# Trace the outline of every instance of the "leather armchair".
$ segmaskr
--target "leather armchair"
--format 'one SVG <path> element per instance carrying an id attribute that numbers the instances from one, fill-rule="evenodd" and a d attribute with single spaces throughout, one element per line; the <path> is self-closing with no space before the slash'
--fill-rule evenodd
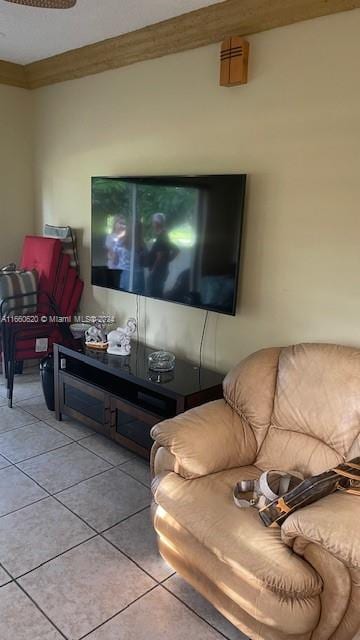
<path id="1" fill-rule="evenodd" d="M 160 551 L 169 564 L 212 603 L 236 626 L 253 640 L 360 640 L 360 499 L 355 496 L 336 493 L 291 515 L 280 528 L 265 528 L 255 509 L 238 509 L 232 502 L 232 488 L 239 479 L 257 477 L 266 469 L 298 470 L 307 476 L 321 472 L 360 454 L 360 350 L 332 345 L 307 344 L 278 349 L 265 349 L 249 357 L 232 370 L 224 379 L 224 399 L 206 404 L 155 426 L 151 432 L 155 441 L 152 454 L 154 521 Z"/>

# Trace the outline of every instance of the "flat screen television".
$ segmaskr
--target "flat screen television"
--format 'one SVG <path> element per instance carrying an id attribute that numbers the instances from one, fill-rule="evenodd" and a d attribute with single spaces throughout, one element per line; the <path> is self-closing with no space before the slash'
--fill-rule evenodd
<path id="1" fill-rule="evenodd" d="M 146 177 L 92 177 L 92 284 L 99 286 L 178 303 L 226 314 L 235 315 L 246 176 L 242 174 L 225 175 L 172 176 Z"/>

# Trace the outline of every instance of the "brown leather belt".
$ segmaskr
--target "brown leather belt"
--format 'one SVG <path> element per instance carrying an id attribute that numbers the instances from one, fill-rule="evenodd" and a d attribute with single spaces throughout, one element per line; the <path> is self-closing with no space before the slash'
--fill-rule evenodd
<path id="1" fill-rule="evenodd" d="M 268 526 L 281 525 L 289 514 L 318 500 L 338 490 L 355 495 L 360 496 L 360 459 L 359 457 L 339 465 L 335 468 L 321 474 L 306 479 L 293 489 L 281 497 L 274 500 L 259 510 L 259 514 L 265 525 Z"/>

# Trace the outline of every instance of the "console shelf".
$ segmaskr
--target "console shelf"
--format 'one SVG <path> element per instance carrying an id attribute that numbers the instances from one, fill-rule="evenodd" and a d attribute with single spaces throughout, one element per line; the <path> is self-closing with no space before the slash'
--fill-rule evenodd
<path id="1" fill-rule="evenodd" d="M 144 457 L 149 458 L 152 442 L 150 431 L 153 425 L 193 407 L 222 397 L 222 375 L 210 370 L 197 367 L 186 361 L 177 359 L 174 371 L 162 374 L 151 372 L 148 368 L 148 355 L 154 350 L 140 343 L 135 343 L 129 356 L 116 356 L 90 349 L 78 351 L 54 344 L 55 408 L 57 420 L 61 420 L 63 414 L 68 415 Z"/>

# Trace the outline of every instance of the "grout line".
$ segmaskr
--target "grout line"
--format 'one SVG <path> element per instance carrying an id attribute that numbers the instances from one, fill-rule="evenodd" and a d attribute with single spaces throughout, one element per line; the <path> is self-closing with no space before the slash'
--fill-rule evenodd
<path id="1" fill-rule="evenodd" d="M 16 466 L 14 465 L 16 464 L 11 461 L 10 460 L 4 453 L 0 453 L 0 454 L 4 459 L 8 461 L 10 466 Z M 5 468 L 7 468 L 6 466 Z"/>
<path id="2" fill-rule="evenodd" d="M 19 407 L 24 411 L 28 413 L 39 421 L 43 422 L 60 433 L 68 437 L 88 451 L 89 451 L 115 468 L 119 467 L 137 458 L 137 457 L 129 452 L 130 457 L 127 459 L 117 464 L 115 464 L 109 460 L 105 458 L 98 453 L 91 450 L 84 446 L 80 441 L 98 435 L 94 430 L 93 433 L 85 434 L 77 440 L 75 440 L 70 436 L 62 431 L 54 425 L 48 422 L 47 422 L 46 418 L 42 418 L 33 414 L 30 410 Z M 145 486 L 145 487 L 150 488 L 150 486 L 135 476 L 128 472 L 120 469 L 125 473 Z M 123 448 L 122 447 L 110 439 L 109 442 L 116 444 L 119 448 Z M 40 394 L 32 397 L 42 397 Z M 22 402 L 26 402 L 26 399 L 22 401 Z M 42 453 L 37 455 L 43 455 Z"/>
<path id="3" fill-rule="evenodd" d="M 152 576 L 135 561 L 129 556 L 128 556 L 109 540 L 103 536 L 103 532 L 99 532 L 96 528 L 84 519 L 84 518 L 74 511 L 67 505 L 62 502 L 55 494 L 51 494 L 48 490 L 44 489 L 40 484 L 25 472 L 19 468 L 14 464 L 13 466 L 17 468 L 48 494 L 45 498 L 51 497 L 58 502 L 61 506 L 66 508 L 66 509 L 80 520 L 95 533 L 94 537 L 99 536 L 105 541 L 115 548 L 119 552 L 125 556 L 143 572 L 151 578 L 158 584 L 158 581 Z M 128 516 L 113 524 L 110 528 L 103 531 L 105 532 L 131 517 L 131 515 L 135 515 L 141 511 L 149 507 L 151 505 L 148 505 L 137 512 L 136 512 Z M 67 552 L 65 551 L 59 555 L 62 555 Z M 45 564 L 51 560 L 49 560 L 43 563 Z"/>
<path id="4" fill-rule="evenodd" d="M 114 468 L 116 468 L 122 464 L 126 464 L 124 463 L 129 461 L 130 460 L 126 460 L 121 463 L 117 464 L 115 464 L 111 462 L 99 454 L 84 446 L 80 441 L 79 444 L 83 449 L 97 456 L 101 459 L 109 464 Z M 81 440 L 86 439 L 86 438 L 87 437 L 81 439 Z M 91 436 L 86 436 L 89 437 L 93 437 Z M 109 442 L 111 442 L 110 439 Z"/>
<path id="5" fill-rule="evenodd" d="M 23 469 L 20 465 L 24 462 L 40 457 L 55 450 L 64 448 L 73 444 L 77 444 L 77 442 L 72 442 L 57 448 L 17 462 L 12 462 L 4 456 L 2 457 L 10 463 L 7 466 L 0 469 L 0 473 L 3 469 L 7 469 L 12 466 L 21 472 L 30 479 L 36 483 L 39 487 L 45 491 L 48 495 L 33 501 L 30 503 L 6 513 L 0 515 L 0 518 L 32 505 L 50 496 L 53 497 L 63 492 L 73 488 L 91 479 L 101 475 L 113 469 L 118 468 L 96 454 L 83 447 L 85 450 L 111 465 L 109 467 L 82 479 L 69 486 L 63 488 L 52 492 Z M 127 519 L 133 515 L 134 515 L 149 507 L 147 506 L 132 514 L 123 519 Z M 103 531 L 106 531 L 124 520 L 121 520 Z M 62 504 L 62 502 L 58 500 Z"/>
<path id="6" fill-rule="evenodd" d="M 71 513 L 82 521 L 95 534 L 86 539 L 43 562 L 37 566 L 15 578 L 5 567 L 3 567 L 10 579 L 7 585 L 12 581 L 21 589 L 37 608 L 62 636 L 66 640 L 67 638 L 46 613 L 41 608 L 18 581 L 22 578 L 70 551 L 96 538 L 100 538 L 109 544 L 118 552 L 124 556 L 142 572 L 150 578 L 155 584 L 125 607 L 81 637 L 81 640 L 87 637 L 94 632 L 119 615 L 133 604 L 140 600 L 146 595 L 155 589 L 160 586 L 190 610 L 194 614 L 223 637 L 227 639 L 225 635 L 194 610 L 185 602 L 174 593 L 167 588 L 163 583 L 167 581 L 171 576 L 169 576 L 163 580 L 159 581 L 132 558 L 104 535 L 112 528 L 149 508 L 149 505 L 136 512 L 124 518 L 103 531 L 99 532 L 85 520 L 65 505 L 49 492 L 45 490 L 49 495 L 40 500 L 52 497 Z M 19 469 L 24 475 L 28 475 L 20 469 Z M 17 468 L 16 464 L 12 465 Z"/>
<path id="7" fill-rule="evenodd" d="M 55 497 L 56 495 L 74 487 L 89 479 L 96 477 L 100 475 L 106 471 L 102 471 L 89 477 L 79 481 L 68 487 L 59 490 L 52 493 L 28 474 L 22 469 L 14 464 L 10 464 L 9 466 L 3 468 L 8 469 L 11 465 L 23 473 L 27 477 L 36 483 L 42 489 L 48 494 L 23 506 L 6 513 L 0 514 L 0 518 L 10 515 L 27 507 L 35 504 L 50 497 Z"/>
<path id="8" fill-rule="evenodd" d="M 45 421 L 45 418 L 40 417 L 31 412 L 31 410 L 23 408 L 24 407 L 19 405 L 21 404 L 14 403 L 14 408 L 18 408 L 32 416 L 38 418 L 38 420 Z M 20 401 L 24 403 L 35 398 L 41 398 L 41 396 L 33 396 L 30 398 Z"/>
<path id="9" fill-rule="evenodd" d="M 107 539 L 103 534 L 105 532 L 140 512 L 148 508 L 148 506 L 135 513 L 128 516 L 103 532 L 99 532 L 90 524 L 55 497 L 50 494 L 46 497 L 52 497 L 61 505 L 78 518 L 94 532 L 94 535 L 89 538 L 66 550 L 56 556 L 51 558 L 17 578 L 15 578 L 6 570 L 7 573 L 11 576 L 13 581 L 28 595 L 25 589 L 16 581 L 26 575 L 49 563 L 53 560 L 62 556 L 72 549 L 80 546 L 93 539 L 100 538 L 110 545 L 119 553 L 125 557 L 143 573 L 149 577 L 155 584 L 147 591 L 142 594 L 123 609 L 117 612 L 111 617 L 98 626 L 102 626 L 107 622 L 127 608 L 132 604 L 154 589 L 160 584 L 157 579 L 150 574 L 133 559 L 116 546 L 113 542 Z M 33 599 L 29 596 L 34 603 L 50 622 L 52 622 L 50 618 L 46 615 Z M 87 636 L 98 628 L 93 629 L 83 637 Z M 67 637 L 63 634 L 62 634 L 65 639 Z M 53 626 L 57 629 L 56 625 Z"/>
<path id="10" fill-rule="evenodd" d="M 63 435 L 64 435 L 73 441 L 76 442 L 76 440 L 71 436 L 70 436 L 62 431 L 58 428 L 49 422 L 48 421 L 49 417 L 48 416 L 44 417 L 46 418 L 37 416 L 28 409 L 24 409 L 23 407 L 16 403 L 14 403 L 14 408 L 19 408 L 30 415 L 35 418 L 39 421 L 45 423 L 45 424 Z M 37 395 L 22 401 L 20 402 L 25 402 L 28 400 L 30 400 L 35 397 L 42 397 L 41 395 Z M 81 437 L 80 439 L 82 439 L 88 437 L 89 437 L 89 433 Z M 50 418 L 51 420 L 51 415 Z M 23 425 L 26 426 L 28 425 Z"/>
<path id="11" fill-rule="evenodd" d="M 107 542 L 119 552 L 123 555 L 132 563 L 145 574 L 157 584 L 154 586 L 159 586 L 161 583 L 143 567 L 135 560 L 129 555 L 121 549 L 114 544 L 116 543 L 114 543 L 103 535 L 104 532 L 98 534 Z M 130 518 L 132 516 L 128 516 L 130 517 L 125 518 L 124 521 Z M 121 521 L 117 524 L 121 524 L 123 521 Z M 135 515 L 137 514 L 132 514 Z M 118 525 L 113 525 L 116 526 Z M 111 526 L 110 529 L 112 528 Z"/>
<path id="12" fill-rule="evenodd" d="M 108 471 L 112 470 L 113 467 L 110 467 L 110 468 L 102 470 L 88 477 L 86 477 L 71 485 L 62 489 L 54 491 L 50 496 L 54 497 L 58 495 L 83 483 L 90 479 L 95 478 L 107 472 Z"/>
<path id="13" fill-rule="evenodd" d="M 72 445 L 76 444 L 76 442 L 75 441 L 71 441 L 64 444 L 48 450 L 43 451 L 37 454 L 16 462 L 13 462 L 13 464 L 22 464 L 22 463 L 33 459 L 38 458 L 54 451 L 56 451 L 60 449 L 63 449 Z M 4 455 L 1 452 L 0 453 L 0 455 Z M 49 426 L 51 425 L 46 425 Z"/>
<path id="14" fill-rule="evenodd" d="M 10 433 L 10 432 L 19 430 L 20 429 L 37 424 L 41 420 L 34 418 L 34 421 L 21 425 L 13 427 L 10 428 L 4 431 L 0 431 L 0 437 L 4 434 Z M 4 407 L 1 407 L 0 405 L 0 409 Z M 33 417 L 35 416 L 30 416 Z"/>
<path id="15" fill-rule="evenodd" d="M 97 537 L 99 537 L 99 534 L 95 534 L 79 542 L 59 553 L 49 559 L 42 562 L 31 569 L 13 578 L 19 580 L 47 564 L 60 557 L 66 553 L 74 549 L 91 540 L 93 540 Z"/>
<path id="16" fill-rule="evenodd" d="M 40 607 L 38 604 L 32 597 L 24 588 L 20 583 L 19 585 L 18 579 L 13 576 L 5 567 L 0 561 L 0 567 L 8 574 L 10 579 L 7 583 L 1 586 L 6 586 L 13 583 L 18 587 L 40 612 L 48 621 L 60 634 L 65 640 L 69 640 L 60 629 L 56 625 L 45 612 Z"/>
<path id="17" fill-rule="evenodd" d="M 50 497 L 54 499 L 85 524 L 95 534 L 47 560 L 16 578 L 11 575 L 8 570 L 4 567 L 4 571 L 8 574 L 10 579 L 8 585 L 12 580 L 18 586 L 57 631 L 67 640 L 65 635 L 55 624 L 51 619 L 40 607 L 37 603 L 18 582 L 18 580 L 74 549 L 97 537 L 101 538 L 124 556 L 141 571 L 149 577 L 155 584 L 119 611 L 81 637 L 80 640 L 87 637 L 113 619 L 121 615 L 121 613 L 158 587 L 161 587 L 185 606 L 190 611 L 221 636 L 228 640 L 224 634 L 168 588 L 165 583 L 175 574 L 175 572 L 161 581 L 158 580 L 119 547 L 105 536 L 110 530 L 134 516 L 148 509 L 150 504 L 129 515 L 100 532 L 56 497 L 56 495 L 92 478 L 101 475 L 114 468 L 119 468 L 134 458 L 131 458 L 115 465 L 96 453 L 88 449 L 70 437 L 72 441 L 61 446 L 25 459 L 21 461 L 13 462 L 3 455 L 4 459 L 43 489 L 48 495 L 44 497 L 10 513 L 17 511 Z M 51 493 L 30 476 L 22 469 L 17 465 L 30 459 L 32 459 L 58 449 L 64 448 L 71 444 L 77 444 L 100 459 L 110 464 L 110 468 L 100 472 L 62 490 L 54 493 Z M 149 486 L 123 469 L 119 469 L 125 474 L 138 482 L 149 490 Z M 65 435 L 62 431 L 58 430 L 52 425 L 46 423 L 46 420 L 39 419 L 37 416 L 33 416 L 39 421 L 44 422 L 50 427 Z M 88 433 L 82 438 L 91 437 Z"/>
<path id="18" fill-rule="evenodd" d="M 13 401 L 14 406 L 16 406 L 20 408 L 22 408 L 22 403 L 26 403 L 30 400 L 37 398 L 38 399 L 43 399 L 45 404 L 44 396 L 43 395 L 40 389 L 40 393 L 35 393 L 27 398 L 25 398 L 17 400 L 14 398 L 14 403 Z M 27 409 L 23 409 L 29 413 L 31 413 L 31 411 Z"/>
<path id="19" fill-rule="evenodd" d="M 151 489 L 151 485 L 145 483 L 134 475 L 133 475 L 129 472 L 123 469 L 120 469 L 121 471 L 135 480 L 141 484 L 145 487 L 150 490 Z M 130 461 L 126 461 L 126 462 L 121 463 L 115 468 L 122 467 L 120 466 L 127 464 L 125 463 Z"/>
<path id="20" fill-rule="evenodd" d="M 150 504 L 122 519 L 100 533 L 90 524 L 57 498 L 55 494 L 52 494 L 17 465 L 24 461 L 18 461 L 18 463 L 11 462 L 6 456 L 3 456 L 5 460 L 8 460 L 11 466 L 17 469 L 41 488 L 48 495 L 30 504 L 34 504 L 51 497 L 86 525 L 89 529 L 93 531 L 94 535 L 53 557 L 45 561 L 36 567 L 25 573 L 15 578 L 4 568 L 9 577 L 9 583 L 12 581 L 20 588 L 36 607 L 61 635 L 65 640 L 69 640 L 63 633 L 30 595 L 23 586 L 18 583 L 18 580 L 41 567 L 49 563 L 53 560 L 60 557 L 69 551 L 91 540 L 98 538 L 103 539 L 106 543 L 111 545 L 116 551 L 125 557 L 143 573 L 149 577 L 155 584 L 152 587 L 119 611 L 86 634 L 84 638 L 91 634 L 97 629 L 101 627 L 148 593 L 160 586 L 158 580 L 149 573 L 132 558 L 125 553 L 110 540 L 107 539 L 104 534 L 121 523 L 149 508 Z M 117 467 L 113 465 L 107 470 L 103 471 L 95 475 L 101 475 L 107 471 Z M 68 443 L 59 448 L 63 448 L 73 443 Z M 15 511 L 20 510 L 26 506 L 32 505 L 26 505 Z M 34 458 L 44 454 L 38 454 L 37 456 L 32 456 Z M 127 460 L 117 466 L 129 461 Z M 77 484 L 85 481 L 84 479 Z"/>
<path id="21" fill-rule="evenodd" d="M 69 442 L 64 444 L 63 444 L 48 450 L 26 458 L 20 460 L 14 461 L 12 461 L 8 458 L 2 453 L 0 451 L 0 455 L 1 455 L 10 461 L 13 465 L 17 465 L 27 461 L 32 460 L 41 456 L 47 453 L 51 453 L 52 451 L 56 451 L 60 449 L 62 449 L 72 444 L 73 444 L 73 442 Z"/>
<path id="22" fill-rule="evenodd" d="M 19 511 L 35 504 L 49 498 L 49 496 L 45 495 L 43 497 L 33 501 L 28 504 L 24 505 L 23 506 L 6 513 L 1 514 L 0 517 L 0 521 L 1 519 L 2 518 L 11 515 L 18 512 Z"/>
<path id="23" fill-rule="evenodd" d="M 124 611 L 140 600 L 145 596 L 154 590 L 160 585 L 156 584 L 154 586 L 149 589 L 139 596 L 134 600 L 109 618 L 87 633 L 79 638 L 79 640 L 82 640 L 99 629 L 112 620 L 123 613 Z"/>
<path id="24" fill-rule="evenodd" d="M 150 508 L 151 505 L 148 505 L 131 514 L 125 517 L 116 523 L 105 529 L 100 532 L 98 532 L 102 535 L 109 532 L 112 529 L 133 517 L 133 516 L 137 515 Z M 119 547 L 115 547 L 121 550 L 122 551 Z"/>
<path id="25" fill-rule="evenodd" d="M 221 636 L 227 640 L 229 640 L 228 636 L 227 636 L 205 618 L 202 616 L 194 609 L 188 604 L 180 598 L 177 594 L 173 592 L 162 583 L 159 586 L 165 590 L 165 591 L 173 596 L 181 603 L 190 611 L 194 614 L 201 620 L 204 622 Z M 171 577 L 170 575 L 169 578 Z"/>
<path id="26" fill-rule="evenodd" d="M 164 583 L 174 576 L 175 574 L 176 576 L 176 571 L 173 571 L 173 572 L 162 580 L 161 580 L 159 584 L 164 585 Z"/>
<path id="27" fill-rule="evenodd" d="M 0 563 L 0 568 L 8 575 L 9 579 L 9 581 L 1 585 L 2 586 L 4 586 L 8 584 L 13 581 L 13 578 L 9 572 L 2 563 L 1 561 Z"/>
<path id="28" fill-rule="evenodd" d="M 33 598 L 19 582 L 15 579 L 14 578 L 14 582 L 18 587 L 29 599 L 33 604 L 48 621 L 56 630 L 61 636 L 65 640 L 69 640 L 67 637 L 61 630 L 38 604 Z"/>
<path id="29" fill-rule="evenodd" d="M 80 440 L 86 439 L 86 438 L 91 436 L 93 434 L 83 434 L 80 438 L 76 439 L 66 433 L 60 429 L 60 428 L 49 422 L 46 421 L 48 420 L 43 420 L 46 424 L 55 430 L 59 433 L 61 433 L 69 438 L 75 442 L 80 442 Z M 94 430 L 94 434 L 96 433 Z M 64 424 L 63 420 L 62 423 Z"/>

